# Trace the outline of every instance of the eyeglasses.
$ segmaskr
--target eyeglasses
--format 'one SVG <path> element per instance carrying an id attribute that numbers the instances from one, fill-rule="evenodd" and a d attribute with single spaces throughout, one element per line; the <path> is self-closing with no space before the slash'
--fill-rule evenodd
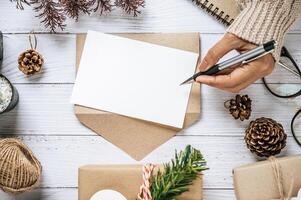
<path id="1" fill-rule="evenodd" d="M 285 99 L 294 98 L 301 96 L 301 71 L 298 65 L 289 52 L 284 46 L 281 51 L 281 54 L 279 62 L 276 65 L 274 72 L 270 75 L 262 79 L 265 86 L 270 93 L 275 96 L 279 98 Z M 301 120 L 300 114 L 301 112 L 301 107 L 294 116 L 291 122 L 291 131 L 294 138 L 298 145 L 301 146 Z M 286 71 L 289 72 L 290 73 L 286 73 Z M 300 128 L 295 128 L 299 126 Z M 278 82 L 281 81 L 281 83 Z"/>

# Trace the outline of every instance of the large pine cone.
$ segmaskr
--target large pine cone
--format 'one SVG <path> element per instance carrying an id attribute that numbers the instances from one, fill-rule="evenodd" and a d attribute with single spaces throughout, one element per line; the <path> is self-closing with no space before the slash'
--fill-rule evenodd
<path id="1" fill-rule="evenodd" d="M 23 73 L 27 75 L 31 75 L 41 71 L 42 66 L 44 62 L 42 55 L 37 52 L 37 51 L 33 49 L 28 49 L 30 50 L 27 50 L 21 54 L 20 55 L 18 59 L 19 70 L 23 72 Z"/>
<path id="2" fill-rule="evenodd" d="M 283 126 L 272 119 L 263 117 L 250 122 L 250 124 L 246 131 L 245 140 L 246 143 L 251 152 L 256 154 L 261 157 L 268 157 L 274 155 L 279 154 L 281 151 L 286 145 L 286 140 L 287 136 L 284 132 Z"/>
<path id="3" fill-rule="evenodd" d="M 229 99 L 231 100 L 224 102 L 228 104 L 227 106 L 225 103 L 226 108 L 228 108 L 230 113 L 235 119 L 239 119 L 242 121 L 249 118 L 251 114 L 251 104 L 252 100 L 246 95 L 240 96 L 242 95 L 236 95 L 235 99 Z"/>

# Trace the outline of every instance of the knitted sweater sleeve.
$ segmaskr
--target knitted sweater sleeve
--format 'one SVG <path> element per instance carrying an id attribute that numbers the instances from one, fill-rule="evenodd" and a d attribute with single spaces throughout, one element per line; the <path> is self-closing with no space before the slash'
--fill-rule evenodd
<path id="1" fill-rule="evenodd" d="M 278 61 L 283 43 L 283 39 L 286 33 L 289 28 L 296 20 L 301 14 L 301 0 L 236 0 L 241 10 L 240 14 L 230 26 L 226 32 L 232 33 L 241 38 L 250 42 L 258 45 L 271 40 L 274 39 L 278 44 L 277 48 L 273 55 L 276 61 Z"/>

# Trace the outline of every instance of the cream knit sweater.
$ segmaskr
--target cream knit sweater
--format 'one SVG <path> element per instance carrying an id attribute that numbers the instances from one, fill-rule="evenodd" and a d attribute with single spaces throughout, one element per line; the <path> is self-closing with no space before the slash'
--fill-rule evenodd
<path id="1" fill-rule="evenodd" d="M 250 42 L 258 45 L 273 39 L 278 42 L 277 50 L 273 54 L 276 61 L 278 61 L 281 50 L 283 44 L 283 40 L 286 33 L 289 28 L 296 20 L 301 14 L 301 0 L 236 0 L 241 10 L 240 14 L 228 29 L 227 32 L 233 33 L 239 37 Z"/>

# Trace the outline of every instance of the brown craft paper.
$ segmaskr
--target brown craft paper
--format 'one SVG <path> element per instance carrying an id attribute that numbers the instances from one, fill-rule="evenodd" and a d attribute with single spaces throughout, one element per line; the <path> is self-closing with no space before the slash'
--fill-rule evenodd
<path id="1" fill-rule="evenodd" d="M 253 164 L 247 165 L 233 169 L 234 177 L 234 183 L 235 193 L 238 200 L 270 200 L 279 199 L 280 195 L 272 168 L 271 161 L 263 161 Z M 301 155 L 297 155 L 299 156 L 294 156 L 281 158 L 277 159 L 278 164 L 279 163 L 283 178 L 284 193 L 287 195 L 293 178 L 293 188 L 292 197 L 297 196 L 298 191 L 301 187 Z"/>
<path id="2" fill-rule="evenodd" d="M 79 173 L 78 194 L 79 200 L 89 200 L 97 192 L 101 190 L 108 189 L 114 190 L 119 192 L 126 197 L 127 200 L 136 200 L 139 189 L 142 182 L 142 165 L 108 165 L 104 166 L 100 165 L 89 165 L 79 168 Z M 177 198 L 179 200 L 202 200 L 202 175 L 197 180 L 195 180 L 193 185 L 189 187 L 189 191 L 185 193 Z"/>
<path id="3" fill-rule="evenodd" d="M 75 113 L 80 122 L 100 135 L 127 153 L 136 160 L 140 160 L 156 148 L 174 136 L 174 135 L 182 129 L 172 128 L 150 122 L 145 121 L 107 112 L 75 105 Z M 165 46 L 198 53 L 199 51 L 199 33 L 169 33 L 167 34 L 117 34 L 120 36 Z M 184 123 L 184 129 L 193 123 L 199 118 L 200 108 L 200 88 L 199 84 L 194 84 L 192 88 L 189 100 Z M 85 39 L 85 35 L 77 35 L 77 67 L 79 64 L 80 59 Z M 144 83 L 136 83 L 140 85 Z"/>

